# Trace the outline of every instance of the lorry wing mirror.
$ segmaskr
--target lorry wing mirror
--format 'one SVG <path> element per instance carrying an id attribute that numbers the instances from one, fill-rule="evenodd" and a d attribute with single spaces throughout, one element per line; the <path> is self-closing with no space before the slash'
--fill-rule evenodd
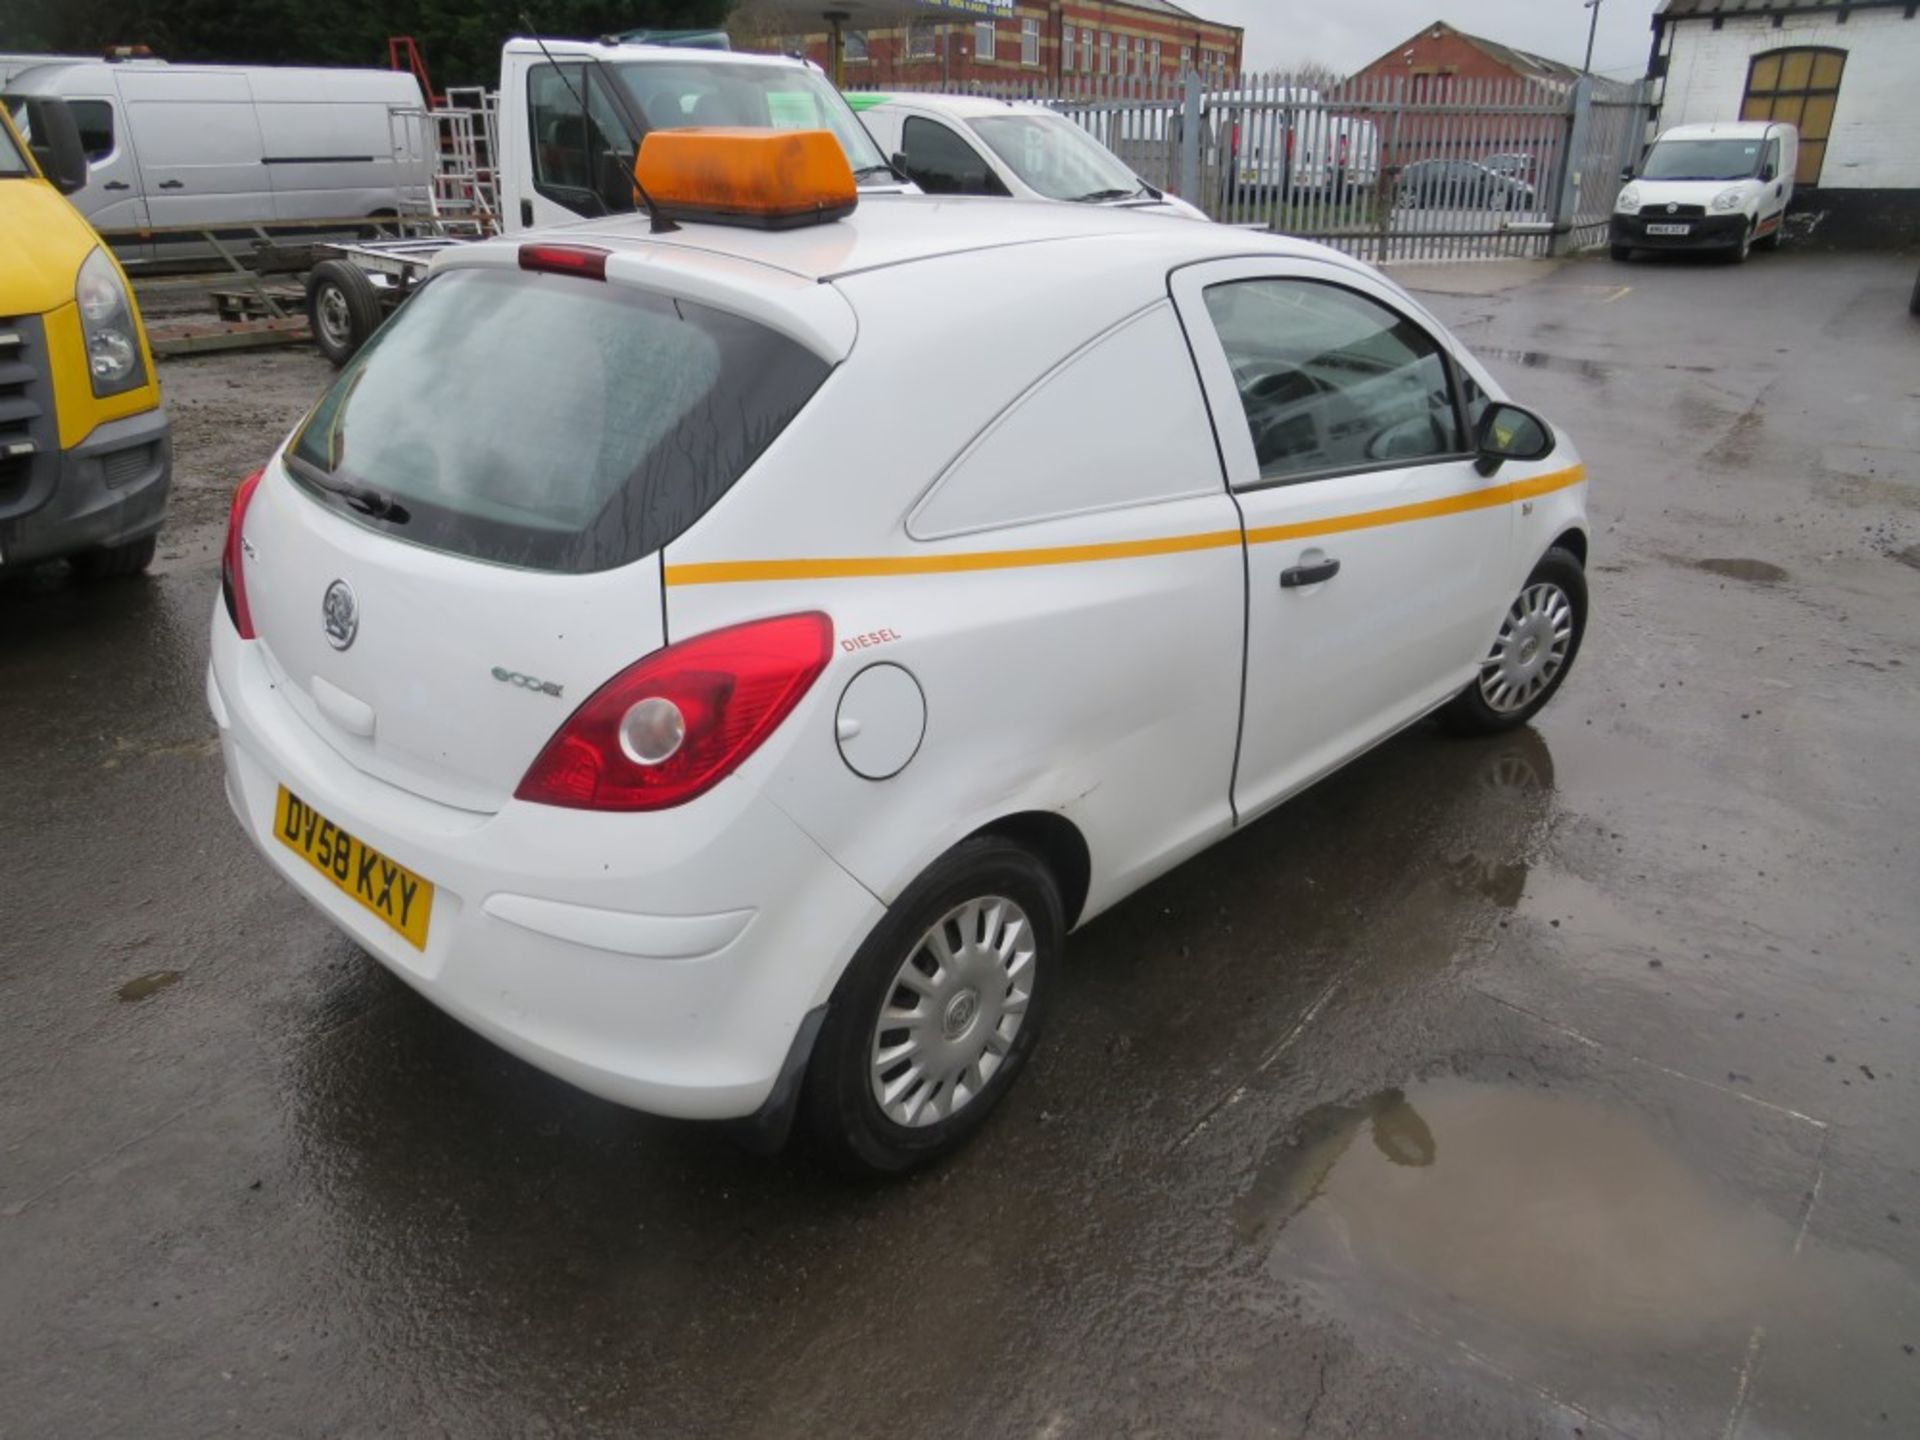
<path id="1" fill-rule="evenodd" d="M 1525 462 L 1543 459 L 1556 448 L 1553 433 L 1544 420 L 1522 408 L 1505 402 L 1497 402 L 1488 406 L 1477 427 L 1475 442 L 1478 455 L 1476 467 L 1482 476 L 1491 476 L 1508 460 Z"/>
<path id="2" fill-rule="evenodd" d="M 27 136 L 34 160 L 49 182 L 63 195 L 71 195 L 84 188 L 88 179 L 88 166 L 77 123 L 66 100 L 47 97 L 29 97 L 24 101 Z"/>

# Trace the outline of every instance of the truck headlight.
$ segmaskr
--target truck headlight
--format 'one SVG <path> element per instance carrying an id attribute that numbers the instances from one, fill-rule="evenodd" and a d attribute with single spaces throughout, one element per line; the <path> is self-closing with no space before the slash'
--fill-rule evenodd
<path id="1" fill-rule="evenodd" d="M 1711 203 L 1712 210 L 1718 213 L 1732 212 L 1741 208 L 1743 201 L 1743 191 L 1738 187 L 1731 187 L 1717 194 Z"/>
<path id="2" fill-rule="evenodd" d="M 81 321 L 93 394 L 100 399 L 141 387 L 147 380 L 136 321 L 124 281 L 104 249 L 96 247 L 79 268 L 75 297 Z"/>
<path id="3" fill-rule="evenodd" d="M 1616 209 L 1621 212 L 1634 212 L 1640 208 L 1640 196 L 1636 186 L 1628 185 L 1620 191 L 1616 204 Z"/>

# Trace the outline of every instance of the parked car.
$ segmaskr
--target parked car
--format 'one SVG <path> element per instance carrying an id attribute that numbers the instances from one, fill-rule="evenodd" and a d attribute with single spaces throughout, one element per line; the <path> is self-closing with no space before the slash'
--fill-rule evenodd
<path id="1" fill-rule="evenodd" d="M 1538 175 L 1538 164 L 1535 155 L 1523 152 L 1515 152 L 1489 155 L 1480 162 L 1487 168 L 1505 177 L 1531 185 L 1536 183 Z"/>
<path id="2" fill-rule="evenodd" d="M 0 571 L 65 557 L 83 579 L 136 573 L 150 564 L 167 503 L 171 474 L 170 429 L 137 305 L 122 269 L 66 197 L 83 186 L 87 172 L 78 128 L 65 102 L 53 98 L 20 101 L 17 130 L 8 106 L 0 106 L 0 464 Z"/>
<path id="3" fill-rule="evenodd" d="M 264 224 L 424 212 L 437 157 L 419 86 L 410 74 L 394 71 L 170 64 L 156 59 L 54 62 L 20 70 L 7 82 L 7 102 L 53 96 L 65 100 L 78 121 L 87 158 L 86 184 L 72 197 L 97 230 L 114 231 L 251 222 Z M 211 252 L 198 241 L 160 237 L 153 241 L 116 239 L 116 252 L 129 262 Z"/>
<path id="4" fill-rule="evenodd" d="M 429 1000 L 531 1063 L 616 1102 L 671 1116 L 739 1121 L 771 1145 L 796 1115 L 849 1166 L 896 1172 L 959 1146 L 1017 1078 L 1059 993 L 1066 933 L 1395 732 L 1434 712 L 1467 732 L 1522 726 L 1553 696 L 1577 657 L 1587 614 L 1585 472 L 1568 440 L 1518 406 L 1427 310 L 1381 274 L 1329 248 L 1096 206 L 915 197 L 863 204 L 830 136 L 747 136 L 650 134 L 637 170 L 669 232 L 628 217 L 455 248 L 232 501 L 207 684 L 234 813 L 261 852 L 316 908 Z"/>
<path id="5" fill-rule="evenodd" d="M 1308 87 L 1215 92 L 1206 96 L 1204 113 L 1212 152 L 1234 193 L 1345 195 L 1373 188 L 1379 173 L 1379 130 L 1373 122 L 1327 110 L 1322 92 Z"/>
<path id="6" fill-rule="evenodd" d="M 1755 244 L 1776 249 L 1782 240 L 1784 217 L 1793 197 L 1798 161 L 1798 131 L 1790 124 L 1768 121 L 1680 126 L 1662 133 L 1635 174 L 1629 171 L 1610 222 L 1611 255 L 1614 260 L 1628 260 L 1636 250 L 1721 250 L 1736 262 L 1744 261 Z"/>
<path id="7" fill-rule="evenodd" d="M 1476 162 L 1436 159 L 1413 162 L 1402 169 L 1397 179 L 1398 204 L 1403 208 L 1476 209 L 1531 211 L 1536 207 L 1534 186 Z"/>
<path id="8" fill-rule="evenodd" d="M 1043 105 L 955 95 L 874 93 L 848 95 L 849 102 L 896 168 L 928 194 L 984 195 L 1123 206 L 1190 219 L 1207 219 L 1203 211 L 1147 183 L 1081 126 Z"/>

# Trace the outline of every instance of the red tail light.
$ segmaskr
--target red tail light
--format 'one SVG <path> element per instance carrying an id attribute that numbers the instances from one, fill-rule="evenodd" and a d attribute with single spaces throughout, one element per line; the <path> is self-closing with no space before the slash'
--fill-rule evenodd
<path id="1" fill-rule="evenodd" d="M 264 473 L 257 469 L 239 484 L 232 499 L 222 557 L 221 572 L 222 594 L 229 617 L 241 639 L 252 640 L 255 634 L 246 592 L 242 548 L 245 515 Z"/>
<path id="2" fill-rule="evenodd" d="M 608 251 L 600 248 L 562 244 L 522 244 L 518 252 L 519 267 L 524 270 L 566 274 L 599 280 L 605 280 Z"/>
<path id="3" fill-rule="evenodd" d="M 622 671 L 586 700 L 547 744 L 517 788 L 516 799 L 571 808 L 607 811 L 639 811 L 671 808 L 699 796 L 735 770 L 776 730 L 824 669 L 832 654 L 833 630 L 828 616 L 812 611 L 721 629 L 668 647 Z"/>

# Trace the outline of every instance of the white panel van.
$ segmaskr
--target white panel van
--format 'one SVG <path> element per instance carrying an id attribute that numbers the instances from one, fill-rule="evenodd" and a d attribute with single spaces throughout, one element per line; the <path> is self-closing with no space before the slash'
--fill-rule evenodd
<path id="1" fill-rule="evenodd" d="M 6 97 L 16 109 L 28 95 L 66 99 L 81 127 L 89 164 L 88 184 L 71 201 L 99 229 L 303 221 L 403 213 L 426 209 L 434 156 L 423 96 L 411 74 L 378 70 L 182 65 L 144 60 L 53 62 L 18 70 L 7 83 Z"/>

